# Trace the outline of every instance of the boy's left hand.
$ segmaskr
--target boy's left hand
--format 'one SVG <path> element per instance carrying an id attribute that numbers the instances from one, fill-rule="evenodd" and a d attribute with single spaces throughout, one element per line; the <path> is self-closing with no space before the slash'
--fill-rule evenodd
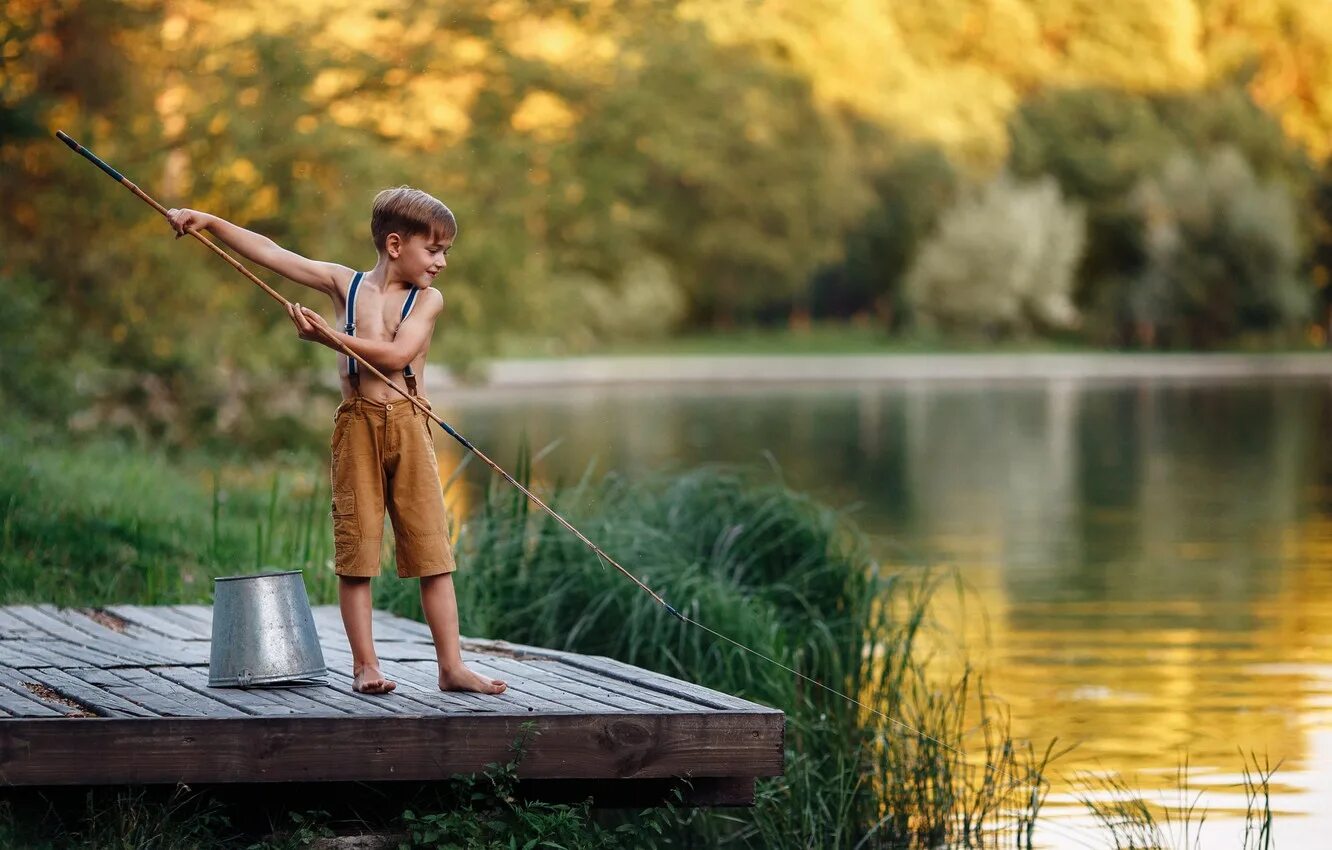
<path id="1" fill-rule="evenodd" d="M 297 303 L 289 303 L 288 308 L 288 313 L 296 327 L 300 338 L 304 340 L 331 344 L 335 338 L 331 328 L 321 314 Z"/>

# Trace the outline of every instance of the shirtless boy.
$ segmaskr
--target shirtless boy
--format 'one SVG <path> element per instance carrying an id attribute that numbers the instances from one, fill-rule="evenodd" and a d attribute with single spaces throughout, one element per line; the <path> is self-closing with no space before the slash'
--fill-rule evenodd
<path id="1" fill-rule="evenodd" d="M 388 386 L 341 354 L 338 359 L 343 401 L 337 410 L 331 444 L 332 513 L 340 607 L 353 658 L 353 688 L 361 693 L 386 694 L 397 686 L 382 674 L 373 643 L 370 578 L 379 574 L 383 515 L 386 507 L 394 528 L 399 576 L 419 578 L 422 605 L 437 651 L 440 689 L 500 694 L 506 683 L 471 672 L 461 661 L 457 607 L 452 575 L 455 568 L 429 418 Z M 332 301 L 340 330 L 333 330 L 318 312 L 294 303 L 288 311 L 301 339 L 317 342 L 337 351 L 336 339 L 413 395 L 424 377 L 427 350 L 444 298 L 431 284 L 447 264 L 446 256 L 458 233 L 455 218 L 446 206 L 425 192 L 404 186 L 380 192 L 372 205 L 371 232 L 378 255 L 374 269 L 361 273 L 340 264 L 311 260 L 280 247 L 270 239 L 209 214 L 189 209 L 170 210 L 169 219 L 178 237 L 203 228 L 235 252 L 295 282 L 327 295 Z"/>

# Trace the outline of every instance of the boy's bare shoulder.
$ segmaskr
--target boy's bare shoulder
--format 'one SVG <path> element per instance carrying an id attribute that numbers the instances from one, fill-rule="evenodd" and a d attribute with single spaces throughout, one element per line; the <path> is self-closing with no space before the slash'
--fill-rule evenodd
<path id="1" fill-rule="evenodd" d="M 325 263 L 331 286 L 327 294 L 338 304 L 345 303 L 351 281 L 356 273 L 354 269 L 338 263 L 329 262 Z"/>
<path id="2" fill-rule="evenodd" d="M 422 294 L 423 302 L 422 306 L 426 307 L 429 311 L 429 315 L 433 318 L 437 317 L 444 305 L 444 300 L 442 292 L 433 286 L 426 288 Z"/>

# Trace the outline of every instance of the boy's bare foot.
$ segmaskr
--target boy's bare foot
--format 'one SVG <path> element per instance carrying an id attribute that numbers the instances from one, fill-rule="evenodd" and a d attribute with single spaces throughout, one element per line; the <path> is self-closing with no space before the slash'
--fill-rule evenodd
<path id="1" fill-rule="evenodd" d="M 505 682 L 480 675 L 463 666 L 456 669 L 449 669 L 441 668 L 439 680 L 440 689 L 446 691 L 465 691 L 493 695 L 501 694 L 508 688 Z"/>
<path id="2" fill-rule="evenodd" d="M 365 664 L 360 670 L 354 672 L 353 690 L 359 693 L 368 694 L 387 694 L 396 688 L 396 683 L 385 678 L 377 667 Z"/>

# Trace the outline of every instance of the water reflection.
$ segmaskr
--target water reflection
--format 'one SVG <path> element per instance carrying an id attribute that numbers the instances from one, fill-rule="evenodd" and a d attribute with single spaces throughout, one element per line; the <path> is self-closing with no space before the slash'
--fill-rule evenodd
<path id="1" fill-rule="evenodd" d="M 709 462 L 776 463 L 787 482 L 841 505 L 857 505 L 860 525 L 880 537 L 885 560 L 954 565 L 974 589 L 987 616 L 943 598 L 941 614 L 954 624 L 959 646 L 988 669 L 988 683 L 1010 703 L 1020 735 L 1081 743 L 1062 765 L 1066 776 L 1081 768 L 1118 769 L 1146 788 L 1172 786 L 1179 761 L 1187 752 L 1193 786 L 1213 789 L 1212 809 L 1234 806 L 1241 747 L 1284 760 L 1278 809 L 1304 814 L 1279 821 L 1277 837 L 1289 846 L 1317 846 L 1332 827 L 1332 781 L 1332 454 L 1324 438 L 1332 424 L 1332 392 L 1324 382 L 1105 385 L 1059 381 L 1018 386 L 803 388 L 746 392 L 685 390 L 593 390 L 502 398 L 474 397 L 449 410 L 460 429 L 502 464 L 511 463 L 524 433 L 535 448 L 561 441 L 542 464 L 544 476 L 572 480 L 592 465 L 633 475 Z"/>

